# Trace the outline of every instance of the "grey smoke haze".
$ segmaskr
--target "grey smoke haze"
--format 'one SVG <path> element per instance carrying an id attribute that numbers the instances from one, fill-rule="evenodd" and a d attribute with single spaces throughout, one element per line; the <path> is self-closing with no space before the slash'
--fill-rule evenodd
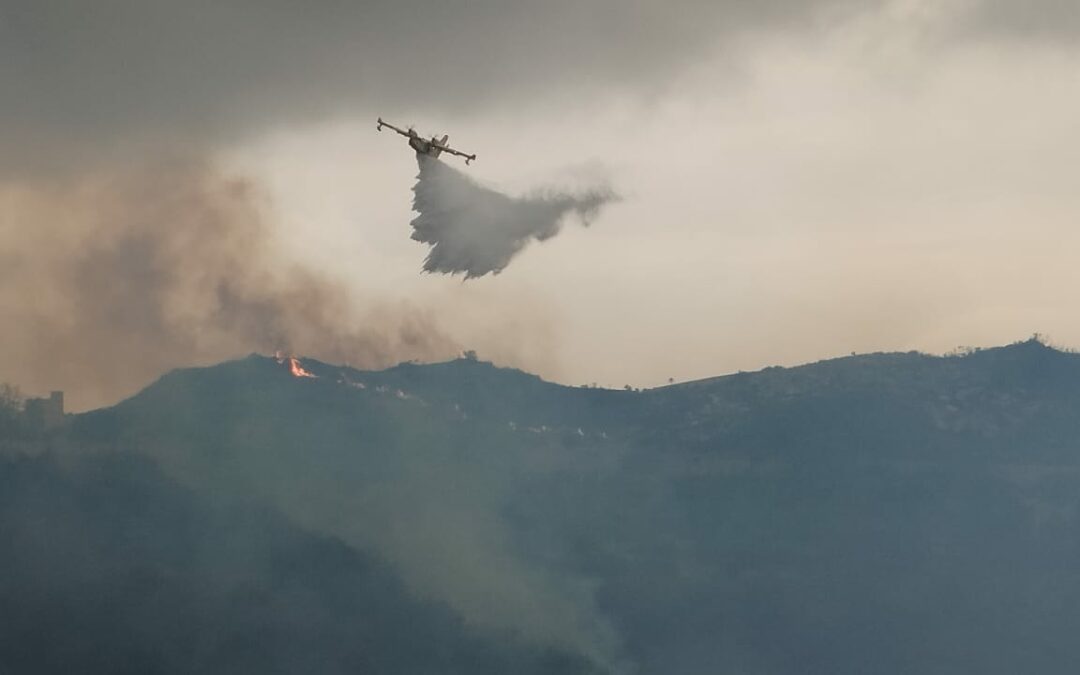
<path id="1" fill-rule="evenodd" d="M 5 601 L 5 620 L 0 623 L 0 667 L 5 672 L 46 674 L 140 672 L 173 673 L 315 673 L 326 674 L 439 672 L 448 675 L 597 673 L 582 658 L 525 643 L 503 633 L 491 634 L 468 627 L 446 605 L 414 597 L 394 568 L 370 551 L 352 549 L 334 537 L 301 528 L 270 505 L 255 508 L 232 493 L 208 498 L 177 483 L 146 458 L 122 452 L 101 453 L 90 443 L 30 458 L 5 452 L 4 429 L 0 429 L 0 566 L 0 593 Z"/>
<path id="2" fill-rule="evenodd" d="M 971 34 L 990 37 L 1006 37 L 1033 40 L 1049 39 L 1075 44 L 1075 39 L 1080 33 L 1080 4 L 1069 0 L 1038 0 L 1034 2 L 1016 2 L 1009 0 L 983 0 L 974 4 L 968 11 L 966 30 Z"/>
<path id="3" fill-rule="evenodd" d="M 111 174 L 72 185 L 0 189 L 0 263 L 0 309 L 6 330 L 0 332 L 3 379 L 19 383 L 29 391 L 69 387 L 76 407 L 113 402 L 177 365 L 209 362 L 257 351 L 287 350 L 360 364 L 387 365 L 409 358 L 446 358 L 459 350 L 423 310 L 356 298 L 344 286 L 318 272 L 282 261 L 272 244 L 257 192 L 244 181 L 227 179 L 200 163 L 179 160 L 134 171 Z"/>
<path id="4" fill-rule="evenodd" d="M 513 98 L 537 99 L 581 89 L 662 85 L 666 76 L 714 44 L 756 30 L 777 30 L 834 23 L 844 14 L 886 4 L 833 0 L 746 0 L 651 2 L 590 1 L 429 3 L 418 0 L 316 1 L 306 3 L 233 1 L 146 2 L 119 0 L 89 4 L 47 0 L 6 0 L 0 4 L 0 91 L 6 92 L 0 114 L 1 163 L 9 171 L 33 163 L 53 166 L 70 165 L 74 146 L 86 153 L 114 152 L 149 139 L 207 143 L 260 133 L 270 126 L 348 113 L 369 113 L 376 104 L 386 113 L 420 109 L 463 110 Z M 1075 35 L 1080 23 L 1080 10 L 1070 0 L 985 0 L 969 3 L 958 28 L 979 34 L 1021 32 L 1035 36 L 1048 31 Z M 43 144 L 54 152 L 41 154 Z"/>
<path id="5" fill-rule="evenodd" d="M 380 114 L 406 119 L 417 113 L 448 118 L 478 111 L 525 118 L 521 111 L 538 103 L 576 108 L 582 96 L 601 97 L 616 92 L 648 92 L 659 102 L 678 75 L 721 46 L 727 54 L 761 33 L 811 32 L 852 12 L 873 11 L 883 3 L 856 3 L 849 0 L 679 1 L 673 3 L 559 0 L 543 4 L 487 1 L 433 5 L 415 0 L 344 3 L 328 0 L 305 3 L 234 1 L 146 2 L 111 0 L 91 4 L 41 0 L 0 0 L 0 190 L 41 194 L 28 208 L 47 211 L 44 194 L 72 204 L 79 199 L 39 179 L 62 177 L 77 193 L 88 183 L 107 184 L 112 178 L 95 172 L 177 147 L 212 161 L 219 152 L 291 125 Z M 2 287 L 6 308 L 19 305 L 5 298 L 36 293 L 47 306 L 62 302 L 53 276 L 73 277 L 51 254 L 38 263 L 30 256 L 54 249 L 69 251 L 82 244 L 84 226 L 61 227 L 62 220 L 85 221 L 88 215 L 63 214 L 35 233 L 37 217 L 5 196 L 4 228 L 21 223 L 16 243 L 0 249 L 4 277 L 22 280 Z M 1039 40 L 1076 35 L 1078 7 L 1065 0 L 944 2 L 926 7 L 964 6 L 949 29 L 984 39 Z M 2 362 L 7 376 L 29 387 L 63 385 L 50 376 L 32 377 L 22 346 Z M 5 322 L 35 322 L 37 335 L 53 335 L 67 324 L 21 310 L 4 316 Z M 204 346 L 219 340 L 199 333 L 198 338 L 167 337 L 162 344 L 184 341 L 196 346 L 183 353 L 220 355 Z M 113 190 L 109 199 L 132 196 L 135 210 L 150 208 L 140 190 Z M 76 377 L 79 370 L 56 364 L 52 372 Z M 252 315 L 259 312 L 249 293 L 241 304 Z M 98 373 L 123 379 L 130 376 L 101 367 Z M 151 354 L 128 354 L 133 361 L 153 360 Z M 222 299 L 237 303 L 236 294 L 224 289 Z M 74 354 L 72 363 L 87 364 L 86 355 Z"/>
<path id="6" fill-rule="evenodd" d="M 419 172 L 414 190 L 414 209 L 419 215 L 412 220 L 413 239 L 433 246 L 423 265 L 424 271 L 451 274 L 463 273 L 466 279 L 499 273 L 531 240 L 543 241 L 556 235 L 568 215 L 576 215 L 586 226 L 604 204 L 616 198 L 611 190 L 594 188 L 576 194 L 554 191 L 515 198 L 483 186 L 461 172 L 437 159 L 418 154 Z"/>
<path id="7" fill-rule="evenodd" d="M 686 0 L 671 3 L 558 0 L 541 4 L 492 0 L 464 3 L 432 3 L 419 0 L 316 1 L 308 3 L 236 1 L 147 2 L 120 0 L 92 4 L 33 0 L 6 0 L 0 4 L 0 90 L 5 94 L 0 119 L 0 169 L 17 173 L 33 168 L 57 170 L 156 144 L 182 143 L 189 148 L 256 136 L 273 126 L 372 111 L 378 105 L 383 114 L 474 109 L 492 102 L 660 82 L 670 70 L 690 60 L 720 37 L 763 26 L 781 26 L 808 21 L 818 9 L 846 3 L 828 0 L 794 3 L 784 0 L 706 2 Z"/>

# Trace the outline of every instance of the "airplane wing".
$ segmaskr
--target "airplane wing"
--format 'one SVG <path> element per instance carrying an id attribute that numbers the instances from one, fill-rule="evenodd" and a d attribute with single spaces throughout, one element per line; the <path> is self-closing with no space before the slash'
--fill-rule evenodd
<path id="1" fill-rule="evenodd" d="M 388 127 L 400 134 L 404 136 L 409 136 L 408 132 L 405 131 L 397 127 L 390 123 L 383 121 L 380 116 L 377 121 L 377 130 L 381 131 L 384 126 Z"/>
<path id="2" fill-rule="evenodd" d="M 476 159 L 476 154 L 471 155 L 454 149 L 444 144 L 447 136 L 443 136 L 443 144 L 433 139 L 429 141 L 421 139 L 423 143 L 427 144 L 437 149 L 442 152 L 445 152 L 465 158 L 467 164 Z M 402 135 L 411 138 L 410 133 L 395 126 L 379 117 L 377 120 L 377 130 L 381 131 L 384 126 L 389 128 Z"/>
<path id="3" fill-rule="evenodd" d="M 465 158 L 467 166 L 472 161 L 476 159 L 476 155 L 462 152 L 447 146 L 436 143 L 432 144 L 443 152 L 445 152 Z"/>

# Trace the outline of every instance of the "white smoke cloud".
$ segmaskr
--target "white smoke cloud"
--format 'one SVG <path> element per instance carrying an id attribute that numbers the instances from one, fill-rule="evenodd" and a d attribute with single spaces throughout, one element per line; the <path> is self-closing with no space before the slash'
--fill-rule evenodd
<path id="1" fill-rule="evenodd" d="M 451 274 L 463 273 L 466 279 L 499 273 L 531 240 L 544 241 L 556 235 L 567 217 L 574 214 L 585 226 L 597 215 L 602 206 L 618 198 L 609 188 L 592 188 L 577 194 L 555 191 L 540 192 L 531 196 L 511 197 L 481 185 L 459 171 L 434 158 L 418 154 L 420 171 L 414 190 L 414 210 L 419 214 L 412 221 L 412 239 L 432 245 L 423 267 L 424 271 Z"/>

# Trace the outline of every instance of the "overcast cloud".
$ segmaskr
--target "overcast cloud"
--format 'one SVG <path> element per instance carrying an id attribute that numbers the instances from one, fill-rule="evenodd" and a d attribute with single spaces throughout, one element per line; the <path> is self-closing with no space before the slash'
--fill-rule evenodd
<path id="1" fill-rule="evenodd" d="M 953 7 L 950 34 L 991 38 L 1006 36 L 1037 40 L 1075 38 L 1080 30 L 1080 6 L 1070 0 L 954 0 L 859 3 L 848 0 L 679 0 L 661 3 L 644 0 L 557 0 L 541 3 L 486 0 L 451 3 L 397 0 L 287 2 L 283 0 L 152 2 L 121 0 L 85 3 L 56 0 L 5 0 L 0 3 L 0 143 L 2 163 L 8 172 L 35 166 L 69 166 L 78 159 L 96 159 L 146 143 L 200 143 L 253 138 L 271 127 L 380 110 L 389 114 L 424 109 L 435 113 L 589 92 L 593 97 L 612 87 L 658 87 L 707 50 L 757 31 L 828 28 L 856 13 L 889 3 L 917 13 Z"/>
<path id="2" fill-rule="evenodd" d="M 421 108 L 431 111 L 466 110 L 515 99 L 530 100 L 588 90 L 594 95 L 613 87 L 662 84 L 663 79 L 716 42 L 755 28 L 791 26 L 813 21 L 824 8 L 843 7 L 841 0 L 792 3 L 780 0 L 675 1 L 557 0 L 541 3 L 485 0 L 449 4 L 404 0 L 286 2 L 282 0 L 151 2 L 116 0 L 94 3 L 6 0 L 0 4 L 0 89 L 5 95 L 0 112 L 0 161 L 8 171 L 34 166 L 53 169 L 155 143 L 211 143 L 256 137 L 269 127 L 381 110 L 385 115 Z"/>
<path id="3" fill-rule="evenodd" d="M 463 349 L 564 382 L 643 386 L 862 351 L 919 349 L 941 351 L 960 344 L 1001 344 L 1040 331 L 1067 344 L 1080 345 L 1076 169 L 1080 164 L 1080 74 L 1078 5 L 1064 0 L 719 1 L 382 2 L 0 1 L 0 321 L 0 377 L 36 394 L 61 387 L 78 408 L 110 404 L 167 369 L 277 349 L 371 368 L 408 358 L 444 359 Z M 400 138 L 374 132 L 376 114 L 406 125 L 420 117 L 480 159 L 463 172 L 506 195 L 550 183 L 572 195 L 597 182 L 566 167 L 600 165 L 624 200 L 606 206 L 594 223 L 521 250 L 504 272 L 469 281 L 418 273 L 428 247 L 409 239 L 415 159 Z"/>
<path id="4" fill-rule="evenodd" d="M 184 182 L 170 188 L 171 158 L 206 167 L 207 194 L 222 194 L 232 177 L 216 171 L 218 160 L 246 153 L 256 184 L 279 170 L 259 238 L 284 233 L 293 252 L 311 250 L 315 266 L 349 274 L 349 295 L 373 299 L 385 293 L 452 302 L 476 292 L 495 316 L 524 305 L 547 307 L 542 327 L 508 333 L 543 336 L 525 351 L 544 355 L 510 363 L 569 380 L 640 384 L 832 355 L 857 348 L 948 347 L 951 341 L 1006 341 L 1036 330 L 1055 334 L 1053 322 L 1017 320 L 991 330 L 955 317 L 1024 316 L 1012 306 L 1029 304 L 1022 283 L 992 293 L 974 281 L 960 298 L 937 287 L 1002 265 L 1033 232 L 1065 231 L 1077 209 L 1070 180 L 1076 165 L 1075 43 L 1080 31 L 1078 4 L 1062 0 L 958 0 L 694 2 L 386 2 L 76 2 L 0 0 L 0 227 L 3 297 L 34 309 L 35 270 L 69 270 L 88 256 L 79 246 L 90 222 L 99 232 L 171 231 L 191 219 L 182 208 L 156 210 L 153 223 L 106 217 L 92 208 L 57 219 L 55 205 L 91 205 L 87 185 L 108 196 L 109 213 L 146 214 L 146 197 L 184 195 Z M 420 120 L 481 157 L 468 174 L 513 195 L 564 176 L 558 170 L 578 160 L 612 166 L 614 186 L 626 197 L 587 230 L 570 229 L 544 246 L 529 247 L 496 282 L 468 289 L 415 274 L 427 250 L 408 239 L 413 161 L 408 150 L 370 128 L 377 113 L 404 124 Z M 242 337 L 219 349 L 173 351 L 124 384 L 125 392 L 156 370 L 264 347 Z M 76 385 L 57 377 L 35 380 L 26 365 L 56 357 L 10 351 L 0 375 L 32 389 Z M 927 276 L 908 271 L 928 248 L 917 239 L 929 230 L 966 243 Z M 482 354 L 517 354 L 485 330 L 458 322 L 445 344 L 483 344 Z M 186 250 L 168 249 L 178 279 L 195 264 L 216 265 L 210 243 L 193 239 Z M 1044 272 L 1069 267 L 1034 259 L 1014 277 L 1053 289 L 1069 288 L 1073 278 Z M 884 299 L 865 280 L 884 268 L 897 278 Z M 1072 301 L 1057 290 L 1039 296 L 1045 318 Z M 622 355 L 614 345 L 631 331 L 647 333 Z M 96 372 L 92 364 L 61 364 L 53 372 Z M 416 355 L 391 347 L 377 362 Z M 104 385 L 92 402 L 104 403 L 119 390 Z M 805 308 L 828 304 L 826 323 Z M 828 246 L 843 231 L 845 256 Z M 224 267 L 200 272 L 211 279 L 229 274 Z M 68 358 L 91 359 L 93 350 L 74 350 Z M 284 306 L 282 316 L 298 316 L 302 307 Z"/>
<path id="5" fill-rule="evenodd" d="M 1080 36 L 1080 4 L 1070 0 L 1036 0 L 1029 2 L 1017 2 L 1013 0 L 981 0 L 972 4 L 963 27 L 971 34 L 987 38 L 1013 37 L 1028 40 L 1057 40 L 1065 42 L 1074 41 Z"/>

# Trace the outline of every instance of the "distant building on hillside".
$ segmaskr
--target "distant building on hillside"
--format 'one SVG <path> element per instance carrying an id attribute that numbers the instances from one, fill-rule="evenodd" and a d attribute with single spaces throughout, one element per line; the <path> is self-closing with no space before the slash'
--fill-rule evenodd
<path id="1" fill-rule="evenodd" d="M 62 425 L 64 421 L 64 396 L 63 391 L 51 391 L 49 398 L 29 398 L 25 400 L 24 414 L 31 428 L 44 431 L 52 430 Z"/>

